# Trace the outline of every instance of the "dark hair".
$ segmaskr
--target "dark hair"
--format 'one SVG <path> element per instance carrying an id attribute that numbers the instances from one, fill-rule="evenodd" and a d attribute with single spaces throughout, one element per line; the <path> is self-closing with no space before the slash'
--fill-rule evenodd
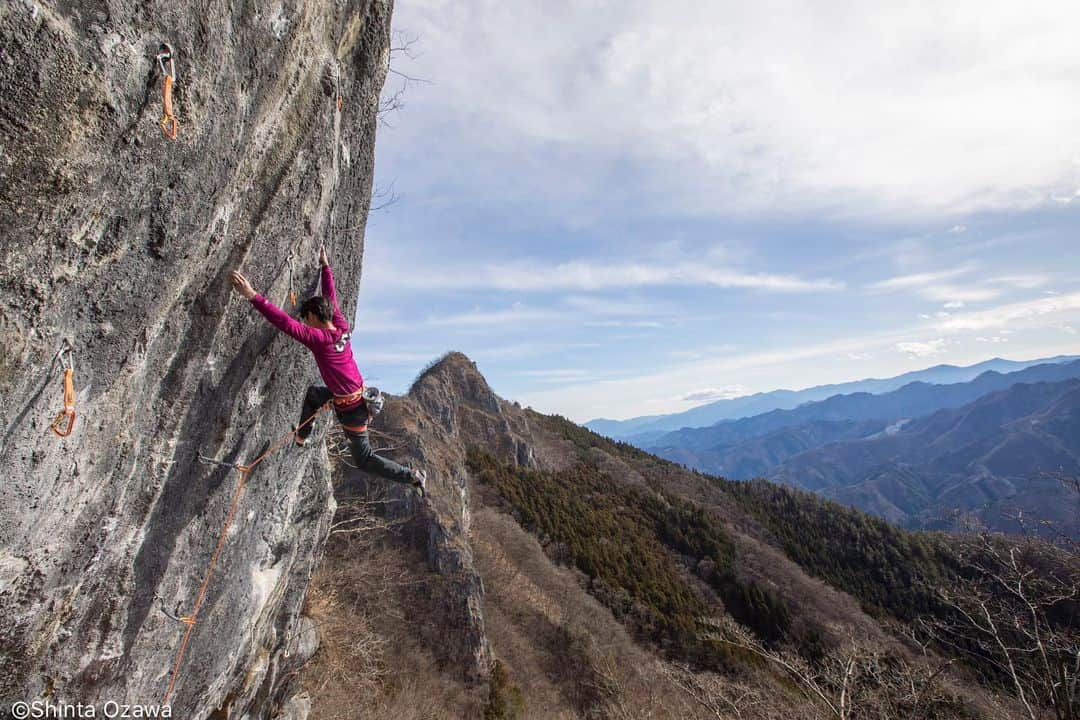
<path id="1" fill-rule="evenodd" d="M 331 303 L 326 297 L 320 296 L 315 296 L 304 300 L 300 306 L 300 318 L 306 317 L 310 313 L 315 315 L 321 322 L 330 322 L 333 317 L 333 309 Z"/>

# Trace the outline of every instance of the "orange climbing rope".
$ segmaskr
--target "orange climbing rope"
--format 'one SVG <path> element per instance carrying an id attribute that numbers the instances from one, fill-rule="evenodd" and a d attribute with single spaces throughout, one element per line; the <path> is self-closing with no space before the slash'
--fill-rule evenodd
<path id="1" fill-rule="evenodd" d="M 66 437 L 70 435 L 73 429 L 76 413 L 76 397 L 73 384 L 73 361 L 72 357 L 73 349 L 69 341 L 65 340 L 64 346 L 58 351 L 57 356 L 62 360 L 66 351 L 68 361 L 64 371 L 63 387 L 64 409 L 56 417 L 49 427 L 58 437 Z M 64 425 L 66 419 L 66 428 Z"/>
<path id="2" fill-rule="evenodd" d="M 200 462 L 231 467 L 239 472 L 239 480 L 230 507 L 225 519 L 221 532 L 189 615 L 176 618 L 187 627 L 180 645 L 166 692 L 162 704 L 167 703 L 174 689 L 191 636 L 194 631 L 199 611 L 205 599 L 214 568 L 223 549 L 227 535 L 238 508 L 241 497 L 247 481 L 254 468 L 266 458 L 285 444 L 301 428 L 311 423 L 326 409 L 332 405 L 332 401 L 328 401 L 306 420 L 273 444 L 257 458 L 246 464 L 236 464 L 219 461 L 199 455 Z"/>
<path id="3" fill-rule="evenodd" d="M 176 140 L 178 133 L 178 121 L 174 114 L 172 92 L 176 76 L 174 51 L 171 45 L 163 42 L 163 52 L 159 53 L 156 58 L 163 76 L 163 115 L 159 123 L 165 137 L 171 140 Z M 169 61 L 169 70 L 165 69 L 164 59 Z"/>

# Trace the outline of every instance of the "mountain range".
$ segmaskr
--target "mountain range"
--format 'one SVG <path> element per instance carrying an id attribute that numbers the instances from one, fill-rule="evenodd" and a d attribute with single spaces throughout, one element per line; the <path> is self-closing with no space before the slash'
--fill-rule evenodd
<path id="1" fill-rule="evenodd" d="M 1014 373 L 985 372 L 970 382 L 941 385 L 915 382 L 888 393 L 839 395 L 790 410 L 777 410 L 757 416 L 668 433 L 646 446 L 651 452 L 702 471 L 734 479 L 767 478 L 817 492 L 911 527 L 946 527 L 944 517 L 959 510 L 978 513 L 990 526 L 1016 528 L 1001 516 L 1006 506 L 1065 524 L 1071 533 L 1080 533 L 1079 512 L 1057 503 L 1061 493 L 1052 477 L 1079 472 L 1080 432 L 1072 432 L 1072 385 L 1080 375 L 1080 361 L 1037 365 Z M 969 429 L 956 433 L 954 426 Z"/>
<path id="2" fill-rule="evenodd" d="M 990 527 L 1018 531 L 1015 515 L 1022 512 L 1037 530 L 1042 521 L 1052 521 L 1057 529 L 1072 537 L 1080 537 L 1080 505 L 1068 497 L 1062 481 L 1080 476 L 1080 378 L 1056 382 L 1022 383 L 986 396 L 960 408 L 945 410 L 912 421 L 895 431 L 862 439 L 836 442 L 794 456 L 769 473 L 769 479 L 805 488 L 909 527 L 952 527 L 951 513 L 974 516 Z"/>
<path id="3" fill-rule="evenodd" d="M 1080 359 L 1080 356 L 1059 356 L 1025 361 L 1018 361 L 995 358 L 969 366 L 956 366 L 943 364 L 889 378 L 879 379 L 874 378 L 838 384 L 822 385 L 796 391 L 783 389 L 736 398 L 719 400 L 678 413 L 638 417 L 624 420 L 594 419 L 584 425 L 594 431 L 612 438 L 626 440 L 638 445 L 651 444 L 663 433 L 683 428 L 706 427 L 723 420 L 754 416 L 774 410 L 795 408 L 805 403 L 826 399 L 835 395 L 862 393 L 879 394 L 895 390 L 914 382 L 938 385 L 967 382 L 986 372 L 1011 373 L 1039 364 L 1062 363 Z"/>

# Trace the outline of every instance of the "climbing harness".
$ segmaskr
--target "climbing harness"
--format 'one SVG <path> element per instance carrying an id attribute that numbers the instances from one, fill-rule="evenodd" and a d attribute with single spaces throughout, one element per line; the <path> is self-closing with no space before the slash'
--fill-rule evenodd
<path id="1" fill-rule="evenodd" d="M 65 352 L 67 356 L 63 378 L 63 385 L 64 409 L 56 417 L 49 427 L 58 437 L 66 437 L 70 435 L 73 429 L 76 415 L 75 403 L 76 399 L 73 383 L 73 348 L 69 340 L 65 339 L 63 344 L 54 359 L 60 359 L 62 364 Z"/>
<path id="2" fill-rule="evenodd" d="M 336 408 L 348 408 L 357 404 L 361 401 L 367 401 L 367 389 L 362 387 L 360 390 L 343 396 L 334 396 L 331 401 Z M 354 433 L 367 432 L 367 423 L 363 425 L 353 426 L 341 424 L 343 429 Z M 369 421 L 371 414 L 369 408 Z"/>
<path id="3" fill-rule="evenodd" d="M 354 433 L 368 432 L 368 425 L 382 409 L 384 404 L 384 399 L 379 389 L 375 387 L 364 387 L 358 391 L 345 396 L 335 396 L 332 401 L 336 407 L 346 407 L 351 406 L 362 400 L 367 411 L 368 421 L 362 425 L 350 426 L 342 423 L 341 427 L 345 430 Z"/>
<path id="4" fill-rule="evenodd" d="M 335 406 L 341 408 L 349 407 L 356 404 L 361 400 L 365 399 L 364 390 L 362 387 L 361 390 L 342 396 L 334 396 L 332 401 Z"/>
<path id="5" fill-rule="evenodd" d="M 177 137 L 179 123 L 173 112 L 173 99 L 172 95 L 173 85 L 176 79 L 175 60 L 175 51 L 169 43 L 162 43 L 163 52 L 155 56 L 163 77 L 163 115 L 159 124 L 166 138 L 174 141 Z M 165 66 L 165 59 L 169 64 L 169 70 Z"/>
<path id="6" fill-rule="evenodd" d="M 162 602 L 162 610 L 168 616 L 187 627 L 180 644 L 170 680 L 162 703 L 167 704 L 174 689 L 191 636 L 194 631 L 199 611 L 204 601 L 214 569 L 224 547 L 225 541 L 239 505 L 246 483 L 255 467 L 270 455 L 287 443 L 299 429 L 311 423 L 325 410 L 331 406 L 333 402 L 328 401 L 307 419 L 277 441 L 253 461 L 246 464 L 226 462 L 207 457 L 200 452 L 197 459 L 202 463 L 227 467 L 238 471 L 239 479 L 219 537 L 189 615 L 177 617 L 166 611 Z"/>

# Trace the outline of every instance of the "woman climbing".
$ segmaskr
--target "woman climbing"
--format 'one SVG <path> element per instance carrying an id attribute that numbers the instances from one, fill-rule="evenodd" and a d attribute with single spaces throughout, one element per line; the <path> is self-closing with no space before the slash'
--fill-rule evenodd
<path id="1" fill-rule="evenodd" d="M 332 274 L 325 250 L 321 247 L 320 254 L 322 295 L 309 298 L 300 304 L 299 315 L 302 322 L 296 320 L 256 292 L 246 277 L 238 271 L 231 272 L 232 285 L 237 292 L 248 300 L 275 327 L 306 346 L 313 354 L 325 386 L 313 385 L 307 390 L 295 439 L 297 445 L 304 446 L 311 432 L 313 423 L 307 422 L 323 405 L 332 400 L 337 417 L 343 429 L 358 467 L 395 481 L 412 485 L 423 496 L 426 489 L 426 472 L 406 467 L 373 453 L 366 428 L 371 416 L 363 396 L 363 380 L 352 353 L 348 324 L 339 308 Z"/>

